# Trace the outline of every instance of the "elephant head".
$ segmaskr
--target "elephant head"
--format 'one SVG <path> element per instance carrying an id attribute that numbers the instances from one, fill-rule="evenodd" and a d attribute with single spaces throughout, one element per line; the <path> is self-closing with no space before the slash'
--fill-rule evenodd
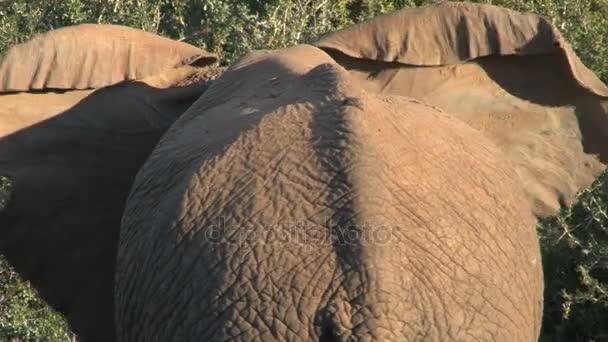
<path id="1" fill-rule="evenodd" d="M 216 62 L 216 57 L 195 47 L 131 28 L 108 25 L 81 25 L 52 31 L 9 49 L 0 65 L 0 174 L 12 179 L 12 193 L 6 208 L 0 212 L 0 250 L 17 271 L 32 283 L 51 306 L 65 314 L 72 329 L 84 341 L 114 341 L 113 284 L 117 240 L 124 203 L 135 174 L 163 133 L 209 86 L 202 78 L 214 72 L 208 66 Z"/>

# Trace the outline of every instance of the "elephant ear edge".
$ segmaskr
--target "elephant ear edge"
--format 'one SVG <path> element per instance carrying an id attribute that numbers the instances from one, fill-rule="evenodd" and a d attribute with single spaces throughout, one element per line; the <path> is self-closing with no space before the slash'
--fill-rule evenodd
<path id="1" fill-rule="evenodd" d="M 413 66 L 437 66 L 457 64 L 493 55 L 507 56 L 514 55 L 521 56 L 547 54 L 561 52 L 567 59 L 573 76 L 582 87 L 599 96 L 608 97 L 608 87 L 590 70 L 580 60 L 569 44 L 547 18 L 538 15 L 520 12 L 492 5 L 448 1 L 440 4 L 411 9 L 406 9 L 386 14 L 342 30 L 328 34 L 312 44 L 332 54 L 338 53 L 357 59 L 381 62 L 390 62 Z"/>
<path id="2" fill-rule="evenodd" d="M 67 90 L 100 88 L 128 80 L 139 80 L 159 73 L 166 69 L 189 65 L 196 67 L 204 67 L 215 63 L 219 60 L 216 55 L 182 42 L 173 40 L 148 32 L 124 26 L 100 24 L 82 24 L 63 28 L 36 35 L 28 41 L 16 45 L 9 49 L 0 63 L 0 93 L 53 89 Z"/>
<path id="3" fill-rule="evenodd" d="M 161 137 L 179 116 L 207 90 L 211 81 L 204 79 L 214 68 L 177 67 L 137 81 L 128 81 L 91 91 L 0 94 L 0 118 L 5 105 L 7 117 L 19 117 L 19 110 L 27 111 L 29 104 L 42 108 L 38 114 L 45 116 L 43 121 L 34 112 L 33 120 L 5 135 L 1 134 L 2 123 L 0 119 L 0 177 L 11 181 L 10 189 L 0 189 L 0 252 L 14 269 L 35 288 L 44 300 L 66 317 L 71 329 L 83 341 L 114 341 L 113 285 L 116 249 L 124 205 L 135 176 Z M 53 105 L 41 106 L 46 101 L 57 101 L 63 109 L 56 113 Z M 0 179 L 0 188 L 5 180 Z"/>
<path id="4" fill-rule="evenodd" d="M 548 19 L 538 15 L 522 13 L 491 5 L 456 2 L 447 3 L 393 12 L 328 35 L 312 44 L 324 50 L 354 74 L 373 91 L 417 98 L 439 107 L 483 132 L 498 145 L 519 175 L 534 213 L 541 217 L 554 215 L 562 204 L 570 204 L 578 191 L 590 185 L 608 164 L 608 88 L 580 59 Z"/>

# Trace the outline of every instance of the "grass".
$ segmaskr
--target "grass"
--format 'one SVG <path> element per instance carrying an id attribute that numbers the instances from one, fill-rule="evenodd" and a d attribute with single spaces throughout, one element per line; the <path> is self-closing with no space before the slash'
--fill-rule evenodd
<path id="1" fill-rule="evenodd" d="M 310 42 L 327 32 L 397 8 L 420 6 L 434 1 L 427 0 L 146 0 L 0 0 L 0 52 L 13 44 L 28 40 L 33 34 L 63 26 L 86 22 L 113 23 L 136 27 L 188 42 L 219 54 L 224 65 L 232 63 L 240 56 L 253 49 L 282 47 L 301 42 Z M 563 209 L 559 216 L 539 222 L 538 228 L 545 274 L 545 302 L 542 341 L 608 341 L 608 260 L 608 171 L 588 189 L 581 192 L 572 206 Z M 608 81 L 608 1 L 602 0 L 478 0 L 522 11 L 532 12 L 548 16 L 571 43 L 583 61 L 604 81 Z M 36 295 L 26 282 L 22 281 L 0 257 L 0 341 L 70 341 L 74 339 L 61 316 L 49 309 Z M 0 177 L 0 209 L 5 203 L 11 185 Z"/>
<path id="2" fill-rule="evenodd" d="M 543 338 L 547 341 L 608 341 L 608 265 L 608 172 L 604 172 L 590 188 L 579 193 L 576 201 L 571 207 L 563 209 L 559 216 L 540 222 L 538 226 L 545 276 L 545 300 Z"/>
<path id="3" fill-rule="evenodd" d="M 0 257 L 0 341 L 22 342 L 55 341 L 75 341 L 75 337 L 70 331 L 64 319 L 59 313 L 55 312 L 46 305 L 28 283 L 24 281 L 13 271 L 4 258 Z M 0 211 L 6 205 L 10 191 L 10 181 L 6 178 L 0 176 Z"/>
<path id="4" fill-rule="evenodd" d="M 20 279 L 18 275 L 14 273 L 4 259 L 0 257 L 0 340 L 13 342 L 64 341 L 75 341 L 75 336 L 70 331 L 63 317 L 58 313 L 49 308 L 38 296 L 28 283 Z"/>

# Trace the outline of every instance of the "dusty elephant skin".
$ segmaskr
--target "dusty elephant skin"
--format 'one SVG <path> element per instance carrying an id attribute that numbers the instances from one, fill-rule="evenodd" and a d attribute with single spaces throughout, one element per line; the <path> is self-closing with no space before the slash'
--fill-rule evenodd
<path id="1" fill-rule="evenodd" d="M 459 2 L 447 2 L 440 5 L 393 13 L 328 35 L 314 44 L 326 51 L 369 91 L 384 94 L 410 96 L 439 107 L 484 133 L 514 165 L 536 215 L 543 216 L 554 215 L 562 204 L 569 204 L 579 189 L 587 187 L 603 170 L 608 159 L 607 141 L 608 137 L 608 88 L 588 69 L 583 65 L 570 46 L 548 19 L 532 14 L 524 14 L 494 6 Z"/>
<path id="2" fill-rule="evenodd" d="M 162 69 L 178 67 L 184 65 L 206 66 L 218 61 L 216 56 L 191 45 L 132 28 L 115 25 L 83 24 L 59 29 L 38 35 L 26 42 L 12 47 L 6 54 L 0 64 L 0 92 L 54 89 L 86 89 L 103 87 L 125 80 L 137 80 L 156 74 Z"/>
<path id="3" fill-rule="evenodd" d="M 133 83 L 116 86 L 92 93 L 74 106 L 50 119 L 5 137 L 0 142 L 0 173 L 13 179 L 13 195 L 7 207 L 0 215 L 2 230 L 0 249 L 17 271 L 32 283 L 51 306 L 65 313 L 72 328 L 86 341 L 90 340 L 109 341 L 113 335 L 112 315 L 113 307 L 112 284 L 118 232 L 125 199 L 135 174 L 164 131 L 201 93 L 200 87 L 193 87 L 172 98 L 158 113 L 150 112 L 138 117 L 131 114 L 150 110 L 143 98 L 150 96 L 163 96 L 163 91 L 144 84 Z M 133 131 L 122 131 L 114 127 L 133 127 Z"/>
<path id="4" fill-rule="evenodd" d="M 105 44 L 93 44 L 92 51 L 58 63 L 41 53 L 19 68 L 3 60 L 0 78 L 6 89 L 26 92 L 0 95 L 0 174 L 13 178 L 13 194 L 7 209 L 0 214 L 0 250 L 54 307 L 67 314 L 70 325 L 84 341 L 284 341 L 377 341 L 430 340 L 534 341 L 538 338 L 542 315 L 542 270 L 534 215 L 549 215 L 591 181 L 608 159 L 603 142 L 608 137 L 606 87 L 581 62 L 546 19 L 485 5 L 448 3 L 421 9 L 401 11 L 331 34 L 313 45 L 252 53 L 208 84 L 205 63 L 216 60 L 202 50 L 147 35 L 152 50 L 118 49 L 117 78 L 93 72 L 82 78 L 96 56 L 106 56 Z M 7 56 L 28 56 L 38 45 L 59 49 L 75 32 L 70 28 L 15 47 Z M 113 36 L 111 46 L 135 39 L 131 31 Z M 150 56 L 166 43 L 167 60 Z M 48 88 L 66 88 L 64 93 L 50 93 Z"/>
<path id="5" fill-rule="evenodd" d="M 42 297 L 55 309 L 65 314 L 72 329 L 82 341 L 115 341 L 113 287 L 117 239 L 125 200 L 136 173 L 163 133 L 208 87 L 205 81 L 189 82 L 208 69 L 185 65 L 169 69 L 157 58 L 157 64 L 138 68 L 131 64 L 143 78 L 137 82 L 118 79 L 88 79 L 95 84 L 101 82 L 120 83 L 97 90 L 65 91 L 42 90 L 0 94 L 0 175 L 13 179 L 12 195 L 7 206 L 0 214 L 0 251 L 17 271 L 37 288 Z M 10 51 L 1 68 L 3 81 L 22 80 L 30 76 L 27 72 L 19 78 L 22 65 L 10 64 Z M 78 70 L 70 67 L 70 63 L 82 66 L 78 58 L 59 62 L 65 70 L 48 70 L 51 78 L 73 80 L 75 76 L 64 74 L 66 70 Z M 102 55 L 118 64 L 122 56 L 103 50 L 104 44 L 98 44 L 97 51 L 91 48 L 87 53 Z M 190 62 L 192 51 L 203 51 L 191 46 L 182 59 Z M 141 48 L 138 53 L 146 55 L 149 62 L 153 52 Z M 136 30 L 127 29 L 132 39 L 138 38 Z M 63 30 L 75 34 L 80 30 L 76 27 Z M 90 37 L 95 36 L 88 25 L 85 32 Z M 97 39 L 106 39 L 103 29 Z M 45 60 L 32 55 L 32 60 Z M 151 39 L 150 34 L 145 34 L 145 39 Z M 121 75 L 131 75 L 127 70 Z M 11 52 L 23 47 L 16 46 Z M 160 43 L 153 48 L 162 48 Z"/>
<path id="6" fill-rule="evenodd" d="M 516 174 L 494 146 L 482 134 L 443 112 L 405 97 L 374 95 L 358 89 L 351 76 L 322 51 L 310 46 L 300 46 L 272 53 L 256 52 L 218 78 L 201 98 L 172 126 L 139 172 L 126 205 L 119 245 L 116 283 L 118 340 L 242 341 L 467 340 L 533 341 L 539 334 L 542 305 L 542 272 L 534 219 Z"/>

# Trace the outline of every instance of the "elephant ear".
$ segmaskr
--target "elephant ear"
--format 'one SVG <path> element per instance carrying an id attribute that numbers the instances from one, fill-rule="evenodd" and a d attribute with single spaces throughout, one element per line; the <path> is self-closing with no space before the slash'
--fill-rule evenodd
<path id="1" fill-rule="evenodd" d="M 71 328 L 84 341 L 114 341 L 113 298 L 113 282 L 117 241 L 124 204 L 135 175 L 164 132 L 207 88 L 208 82 L 200 81 L 177 87 L 189 79 L 204 79 L 204 69 L 185 66 L 148 77 L 143 82 L 129 81 L 97 90 L 75 91 L 59 93 L 17 93 L 0 95 L 0 176 L 6 176 L 12 180 L 11 195 L 5 208 L 0 210 L 0 252 L 19 273 L 33 285 L 50 305 L 66 315 Z"/>
<path id="2" fill-rule="evenodd" d="M 8 50 L 0 65 L 0 92 L 8 92 L 51 89 L 82 89 L 99 88 L 127 80 L 141 79 L 158 73 L 165 69 L 185 65 L 205 66 L 217 62 L 217 56 L 185 43 L 176 41 L 136 29 L 117 25 L 83 24 L 59 29 L 38 35 L 26 42 L 15 46 Z"/>
<path id="3" fill-rule="evenodd" d="M 372 91 L 414 97 L 441 108 L 483 132 L 500 148 L 516 168 L 536 214 L 542 216 L 554 214 L 562 204 L 569 204 L 579 189 L 589 186 L 608 161 L 608 100 L 608 87 L 582 63 L 555 27 L 544 17 L 521 13 L 490 5 L 448 2 L 443 4 L 398 11 L 329 35 L 314 44 L 331 55 Z"/>

